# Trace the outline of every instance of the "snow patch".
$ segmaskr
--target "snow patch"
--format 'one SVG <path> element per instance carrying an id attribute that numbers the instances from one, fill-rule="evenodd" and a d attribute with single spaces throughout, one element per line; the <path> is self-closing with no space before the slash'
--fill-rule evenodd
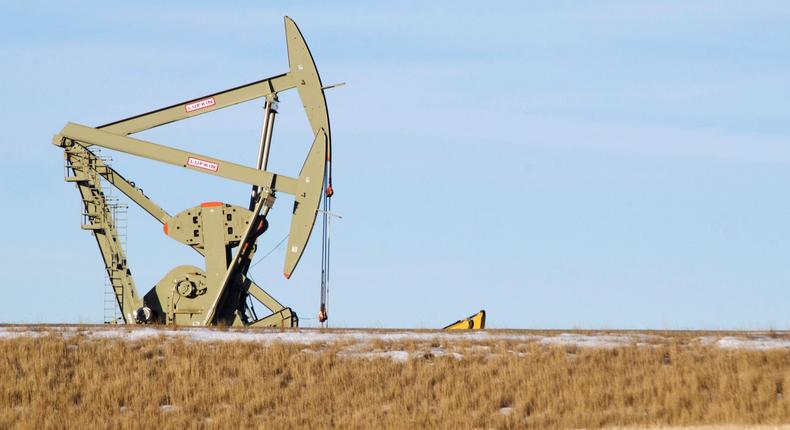
<path id="1" fill-rule="evenodd" d="M 525 332 L 472 331 L 464 332 L 398 330 L 394 331 L 356 330 L 340 330 L 324 331 L 312 329 L 280 330 L 192 328 L 164 328 L 129 326 L 109 327 L 91 326 L 87 327 L 71 326 L 1 326 L 0 331 L 0 341 L 23 338 L 34 339 L 49 336 L 61 336 L 67 339 L 138 341 L 151 339 L 160 341 L 181 340 L 188 342 L 253 342 L 268 345 L 280 343 L 310 346 L 307 351 L 322 352 L 327 344 L 346 344 L 342 352 L 347 356 L 387 358 L 398 361 L 409 358 L 407 351 L 370 351 L 374 344 L 383 342 L 396 344 L 400 342 L 422 343 L 419 354 L 430 354 L 437 357 L 447 356 L 460 360 L 466 354 L 493 355 L 492 342 L 508 342 L 521 346 L 535 343 L 550 346 L 573 346 L 581 348 L 612 348 L 658 344 L 671 338 L 646 333 L 574 333 L 540 334 Z M 726 349 L 767 350 L 780 349 L 790 349 L 790 338 L 768 336 L 766 332 L 755 332 L 737 336 L 723 336 L 709 335 L 696 337 L 693 341 L 698 344 Z M 506 352 L 520 356 L 526 354 L 509 348 Z M 445 350 L 448 344 L 452 352 Z"/>
<path id="2" fill-rule="evenodd" d="M 545 337 L 538 341 L 544 345 L 567 346 L 575 346 L 585 348 L 613 348 L 632 345 L 637 342 L 633 335 L 612 335 L 608 334 L 596 335 L 587 335 L 567 333 L 563 333 L 555 336 Z"/>
<path id="3" fill-rule="evenodd" d="M 728 336 L 720 339 L 715 342 L 716 346 L 723 349 L 743 349 L 762 350 L 785 349 L 790 349 L 790 339 L 785 339 L 765 337 L 749 338 L 743 338 Z"/>
<path id="4" fill-rule="evenodd" d="M 338 357 L 349 358 L 378 359 L 390 359 L 395 362 L 405 363 L 410 359 L 410 355 L 407 351 L 397 350 L 390 351 L 381 351 L 359 352 L 352 352 L 342 351 L 338 353 Z"/>
<path id="5" fill-rule="evenodd" d="M 456 360 L 462 360 L 464 355 L 454 351 L 449 353 L 443 349 L 441 348 L 433 348 L 430 350 L 430 354 L 436 357 L 444 357 L 442 356 L 450 357 Z"/>

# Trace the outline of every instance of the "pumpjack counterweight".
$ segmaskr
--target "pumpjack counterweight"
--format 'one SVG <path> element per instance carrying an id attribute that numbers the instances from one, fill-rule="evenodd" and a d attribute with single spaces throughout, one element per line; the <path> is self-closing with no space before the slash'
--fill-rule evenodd
<path id="1" fill-rule="evenodd" d="M 127 323 L 153 323 L 192 326 L 226 325 L 237 326 L 296 327 L 299 321 L 295 312 L 280 303 L 248 276 L 258 239 L 268 228 L 267 216 L 281 194 L 293 195 L 294 202 L 283 271 L 286 278 L 291 278 L 309 241 L 320 205 L 326 194 L 328 165 L 331 159 L 331 137 L 324 89 L 312 56 L 302 35 L 293 20 L 285 16 L 285 31 L 288 50 L 289 72 L 96 127 L 68 123 L 53 139 L 53 143 L 64 150 L 67 169 L 66 181 L 75 183 L 83 202 L 83 229 L 91 231 L 96 241 L 123 320 Z M 249 167 L 220 159 L 130 137 L 135 133 L 259 98 L 266 99 L 263 128 L 255 167 Z M 91 146 L 106 148 L 247 184 L 252 190 L 249 207 L 223 202 L 205 202 L 171 216 L 139 188 L 97 157 Z M 162 224 L 165 235 L 193 249 L 204 257 L 205 267 L 182 265 L 171 270 L 142 297 L 138 292 L 101 182 L 102 178 Z M 293 177 L 268 171 L 267 166 L 279 93 L 296 88 L 314 134 L 314 140 L 298 176 Z M 250 297 L 269 309 L 269 315 L 258 319 L 250 303 Z"/>

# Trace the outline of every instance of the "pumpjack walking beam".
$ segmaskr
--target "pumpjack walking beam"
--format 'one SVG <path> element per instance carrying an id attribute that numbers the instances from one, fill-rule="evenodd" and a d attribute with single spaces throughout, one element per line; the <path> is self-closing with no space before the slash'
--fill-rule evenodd
<path id="1" fill-rule="evenodd" d="M 331 143 L 331 137 L 328 112 L 322 83 L 310 51 L 299 29 L 291 18 L 285 16 L 285 30 L 289 61 L 289 72 L 182 102 L 152 111 L 96 127 L 101 130 L 120 135 L 132 134 L 248 101 L 264 97 L 270 97 L 290 89 L 296 88 L 298 92 L 314 134 L 323 129 Z M 331 156 L 331 144 L 327 150 Z"/>
<path id="2" fill-rule="evenodd" d="M 118 243 L 114 225 L 105 221 L 107 216 L 94 216 L 97 227 L 93 228 L 109 274 L 116 272 L 117 261 L 106 256 L 119 254 L 123 260 L 124 276 L 116 291 L 125 321 L 156 321 L 179 324 L 208 325 L 222 322 L 236 324 L 276 323 L 294 325 L 299 323 L 294 314 L 246 277 L 257 239 L 265 230 L 266 216 L 273 205 L 278 191 L 295 197 L 284 271 L 286 278 L 291 276 L 300 260 L 312 231 L 321 199 L 327 163 L 331 158 L 331 136 L 323 86 L 308 47 L 295 23 L 286 16 L 285 27 L 289 61 L 289 72 L 248 84 L 211 94 L 94 128 L 69 122 L 53 139 L 54 144 L 63 148 L 88 213 L 99 213 L 104 200 L 97 179 L 100 175 L 162 223 L 168 235 L 188 245 L 206 257 L 206 272 L 192 266 L 178 266 L 142 299 L 138 296 Z M 297 89 L 315 137 L 312 147 L 298 177 L 291 177 L 267 171 L 265 161 L 254 168 L 133 138 L 127 135 L 266 96 L 268 108 L 278 93 L 293 88 Z M 89 149 L 92 145 L 103 147 L 252 185 L 254 189 L 252 211 L 226 204 L 196 207 L 171 217 L 131 182 L 101 162 Z M 273 312 L 271 316 L 255 321 L 242 313 L 240 307 L 248 294 L 260 301 Z M 183 231 L 176 231 L 189 217 L 194 221 L 194 237 L 185 237 Z M 213 227 L 219 211 L 226 216 L 227 234 Z M 209 273 L 209 265 L 224 269 L 224 275 Z M 267 153 L 273 119 L 267 116 L 268 132 Z M 225 261 L 232 247 L 238 247 L 231 261 Z M 172 223 L 176 230 L 167 227 Z"/>

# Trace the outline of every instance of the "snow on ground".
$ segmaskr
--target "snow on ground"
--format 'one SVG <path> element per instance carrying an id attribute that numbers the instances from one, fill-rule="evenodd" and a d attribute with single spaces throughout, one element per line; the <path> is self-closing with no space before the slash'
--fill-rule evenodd
<path id="1" fill-rule="evenodd" d="M 447 352 L 441 348 L 431 348 L 430 350 L 410 352 L 402 350 L 387 350 L 361 351 L 357 348 L 347 348 L 339 352 L 337 356 L 343 358 L 364 358 L 368 359 L 387 358 L 397 362 L 405 362 L 411 359 L 433 357 L 441 357 L 445 356 L 460 360 L 464 358 L 463 354 L 456 352 Z"/>
<path id="2" fill-rule="evenodd" d="M 83 328 L 79 327 L 39 326 L 32 327 L 16 326 L 0 327 L 0 339 L 24 337 L 35 337 L 58 334 L 68 337 L 73 336 L 82 336 L 95 339 L 117 339 L 134 341 L 151 338 L 176 338 L 204 342 L 239 342 L 286 343 L 301 344 L 380 341 L 385 342 L 428 342 L 445 340 L 479 342 L 498 340 L 512 340 L 528 342 L 540 339 L 539 336 L 528 334 L 492 334 L 485 331 L 452 333 L 452 332 L 343 330 L 326 331 L 317 329 L 277 330 L 229 330 L 206 328 L 190 328 L 168 329 L 145 327 L 97 327 Z"/>
<path id="3" fill-rule="evenodd" d="M 581 347 L 597 347 L 608 348 L 638 344 L 650 339 L 659 340 L 657 336 L 642 334 L 613 334 L 609 333 L 591 334 L 561 333 L 550 335 L 542 335 L 526 332 L 468 331 L 461 332 L 392 330 L 381 331 L 341 329 L 328 331 L 315 329 L 279 330 L 261 330 L 194 328 L 183 328 L 173 329 L 146 327 L 93 327 L 59 326 L 8 326 L 0 328 L 0 338 L 36 337 L 57 334 L 67 337 L 78 336 L 95 339 L 114 339 L 134 341 L 152 338 L 182 339 L 201 342 L 245 342 L 311 344 L 351 343 L 389 342 L 466 342 L 471 344 L 488 343 L 492 341 L 507 341 L 525 343 L 537 342 L 547 345 L 573 345 Z M 491 348 L 484 345 L 471 345 L 472 348 Z"/>
<path id="4" fill-rule="evenodd" d="M 724 349 L 746 349 L 761 350 L 782 349 L 786 349 L 790 348 L 790 339 L 765 337 L 745 338 L 729 336 L 718 339 L 715 343 L 715 345 Z"/>
<path id="5" fill-rule="evenodd" d="M 387 358 L 397 362 L 407 362 L 411 357 L 409 352 L 401 350 L 391 350 L 389 351 L 378 351 L 358 352 L 342 351 L 338 352 L 337 356 L 343 358 L 357 358 L 376 359 Z"/>
<path id="6" fill-rule="evenodd" d="M 589 335 L 569 333 L 562 333 L 552 336 L 544 336 L 537 340 L 538 342 L 545 345 L 552 345 L 586 347 L 613 348 L 622 346 L 637 345 L 642 346 L 648 344 L 644 341 L 659 341 L 661 338 L 657 336 L 644 334 L 595 334 Z"/>
<path id="7" fill-rule="evenodd" d="M 503 341 L 523 345 L 534 343 L 551 346 L 570 346 L 582 348 L 613 348 L 627 346 L 646 346 L 669 341 L 670 337 L 657 334 L 624 332 L 546 333 L 523 331 L 468 331 L 464 332 L 348 329 L 332 330 L 307 329 L 285 330 L 186 328 L 173 329 L 148 327 L 56 326 L 0 326 L 0 339 L 33 338 L 45 336 L 60 336 L 78 339 L 136 341 L 150 339 L 170 340 L 175 339 L 196 342 L 253 342 L 265 344 L 283 343 L 306 345 L 305 353 L 318 353 L 333 344 L 340 344 L 339 357 L 365 359 L 390 359 L 399 363 L 421 357 L 448 357 L 461 361 L 466 354 L 491 353 L 491 342 Z M 754 332 L 743 332 L 743 334 L 709 335 L 689 338 L 691 343 L 725 349 L 770 350 L 790 350 L 790 338 Z M 381 349 L 381 343 L 409 343 L 418 345 L 417 351 L 407 351 L 400 349 Z M 523 352 L 507 350 L 521 357 Z"/>

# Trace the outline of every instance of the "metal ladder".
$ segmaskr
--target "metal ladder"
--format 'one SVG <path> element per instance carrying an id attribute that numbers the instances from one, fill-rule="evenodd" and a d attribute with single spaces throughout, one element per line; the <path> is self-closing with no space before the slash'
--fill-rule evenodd
<path id="1" fill-rule="evenodd" d="M 74 152 L 65 154 L 65 180 L 76 184 L 82 191 L 81 227 L 96 236 L 103 254 L 105 263 L 103 317 L 106 324 L 124 323 L 125 319 L 121 311 L 124 307 L 125 285 L 131 281 L 124 250 L 127 240 L 128 205 L 119 202 L 118 197 L 111 194 L 112 187 L 101 175 L 107 172 L 111 157 L 100 156 L 85 148 L 80 148 Z"/>
<path id="2" fill-rule="evenodd" d="M 125 261 L 119 261 L 119 254 L 113 252 L 111 270 L 105 271 L 104 283 L 103 320 L 105 324 L 123 324 L 124 320 L 120 311 L 123 306 L 123 284 L 118 288 L 114 287 L 117 283 L 114 278 L 117 278 L 118 266 L 125 266 Z M 117 196 L 113 195 L 113 186 L 101 175 L 100 180 L 104 193 L 104 197 L 105 203 L 110 211 L 113 226 L 121 248 L 126 249 L 127 244 L 128 216 L 128 204 L 120 203 Z M 112 161 L 112 156 L 96 154 L 107 168 L 111 167 Z M 113 273 L 112 277 L 109 273 Z"/>

